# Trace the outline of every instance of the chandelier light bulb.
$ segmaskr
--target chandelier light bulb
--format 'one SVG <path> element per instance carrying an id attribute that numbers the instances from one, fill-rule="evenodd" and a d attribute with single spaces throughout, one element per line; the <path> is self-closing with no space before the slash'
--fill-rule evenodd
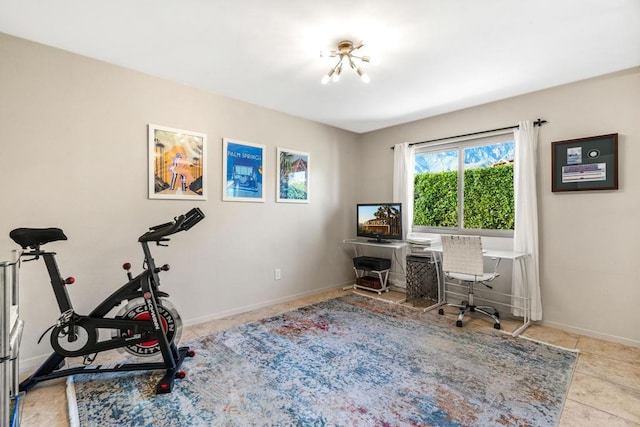
<path id="1" fill-rule="evenodd" d="M 342 68 L 342 63 L 340 62 L 335 69 L 335 71 L 332 76 L 332 81 L 334 82 L 338 82 L 340 77 L 340 75 Z"/>
<path id="2" fill-rule="evenodd" d="M 357 67 L 356 71 L 357 73 L 360 77 L 363 82 L 367 84 L 370 82 L 370 79 L 368 75 L 359 67 Z"/>
<path id="3" fill-rule="evenodd" d="M 335 67 L 331 69 L 330 69 L 328 73 L 322 78 L 321 83 L 324 85 L 326 85 L 334 74 L 336 70 Z"/>

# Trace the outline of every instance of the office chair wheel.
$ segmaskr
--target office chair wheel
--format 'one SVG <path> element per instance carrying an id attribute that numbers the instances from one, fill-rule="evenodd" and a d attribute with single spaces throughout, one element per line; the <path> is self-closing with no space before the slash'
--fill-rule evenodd
<path id="1" fill-rule="evenodd" d="M 458 327 L 462 327 L 463 325 L 462 321 L 461 320 L 457 320 L 456 322 L 456 326 Z M 499 327 L 499 324 L 498 325 Z"/>
<path id="2" fill-rule="evenodd" d="M 442 308 L 438 310 L 438 312 L 440 315 L 444 315 L 444 311 Z"/>
<path id="3" fill-rule="evenodd" d="M 501 329 L 501 327 L 500 323 L 495 323 L 493 326 L 494 329 L 499 330 Z"/>
<path id="4" fill-rule="evenodd" d="M 500 318 L 499 314 L 500 313 L 496 311 L 496 312 L 493 313 L 496 318 L 498 319 Z"/>

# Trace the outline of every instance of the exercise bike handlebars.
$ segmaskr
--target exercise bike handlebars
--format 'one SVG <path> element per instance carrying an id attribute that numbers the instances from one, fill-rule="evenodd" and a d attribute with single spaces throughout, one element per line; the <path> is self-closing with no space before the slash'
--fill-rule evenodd
<path id="1" fill-rule="evenodd" d="M 157 242 L 170 240 L 166 237 L 179 232 L 188 230 L 202 220 L 205 216 L 199 208 L 192 208 L 191 210 L 175 218 L 173 222 L 169 222 L 152 227 L 137 240 L 140 242 L 148 242 L 153 241 Z"/>

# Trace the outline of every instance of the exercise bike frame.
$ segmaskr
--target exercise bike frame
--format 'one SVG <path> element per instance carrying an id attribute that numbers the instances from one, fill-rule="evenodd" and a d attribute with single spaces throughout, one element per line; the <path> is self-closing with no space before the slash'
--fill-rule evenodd
<path id="1" fill-rule="evenodd" d="M 192 357 L 195 353 L 188 347 L 177 348 L 175 343 L 170 343 L 162 326 L 162 320 L 158 310 L 158 298 L 170 296 L 159 290 L 159 272 L 168 270 L 169 266 L 156 267 L 148 242 L 154 242 L 160 246 L 165 246 L 169 235 L 190 229 L 205 216 L 197 207 L 171 222 L 153 227 L 139 238 L 144 254 L 144 271 L 135 277 L 128 276 L 130 280 L 104 300 L 87 316 L 75 314 L 66 286 L 70 281 L 62 278 L 55 259 L 55 252 L 40 251 L 40 245 L 51 240 L 31 245 L 30 252 L 24 252 L 21 256 L 32 256 L 31 260 L 35 260 L 42 256 L 51 280 L 51 284 L 62 316 L 52 334 L 59 329 L 62 318 L 66 315 L 66 323 L 62 325 L 71 328 L 79 324 L 96 334 L 96 342 L 77 351 L 67 351 L 67 356 L 54 351 L 34 373 L 20 384 L 19 391 L 27 391 L 40 382 L 69 375 L 142 370 L 166 370 L 165 374 L 156 387 L 156 393 L 167 393 L 171 392 L 175 378 L 184 378 L 184 372 L 179 370 L 186 357 Z M 84 356 L 92 361 L 91 355 L 107 350 L 138 344 L 150 340 L 157 340 L 162 357 L 162 362 L 121 363 L 114 365 L 81 366 L 62 369 L 66 357 Z M 107 314 L 125 302 L 141 297 L 143 297 L 150 320 L 130 320 L 119 318 L 106 318 Z M 98 329 L 125 330 L 133 331 L 131 336 L 116 337 L 98 342 Z"/>

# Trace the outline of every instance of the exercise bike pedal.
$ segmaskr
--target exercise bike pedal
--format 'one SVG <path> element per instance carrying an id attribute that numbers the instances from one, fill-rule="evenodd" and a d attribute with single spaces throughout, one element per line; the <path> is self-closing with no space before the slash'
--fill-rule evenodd
<path id="1" fill-rule="evenodd" d="M 83 365 L 87 366 L 93 364 L 93 363 L 96 359 L 98 353 L 92 353 L 94 354 L 85 355 L 83 358 Z"/>

